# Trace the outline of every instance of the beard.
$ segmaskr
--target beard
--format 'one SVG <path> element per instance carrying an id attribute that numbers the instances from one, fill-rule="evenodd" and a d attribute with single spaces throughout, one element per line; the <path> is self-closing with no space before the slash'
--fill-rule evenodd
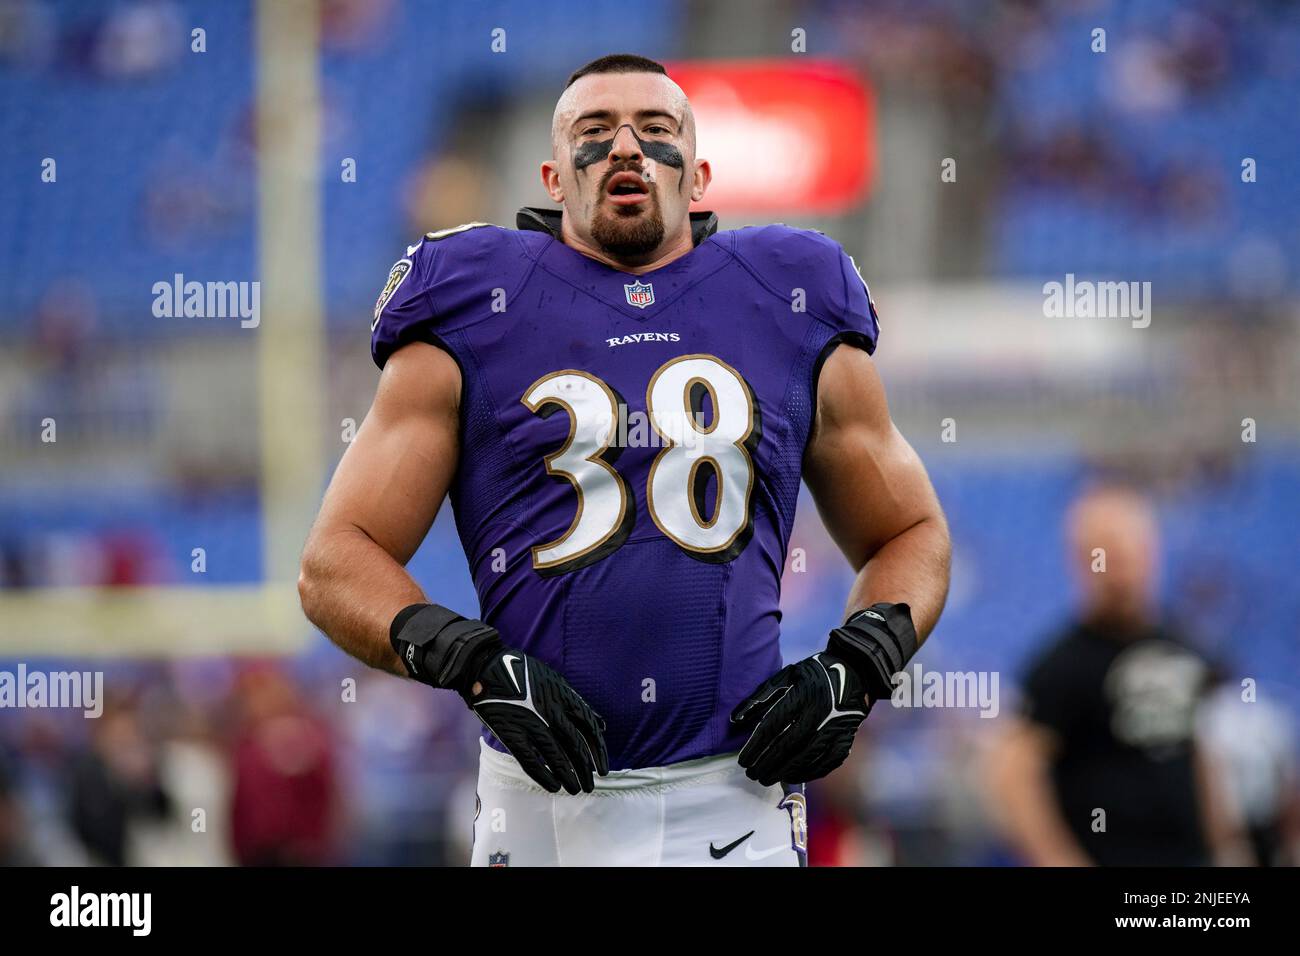
<path id="1" fill-rule="evenodd" d="M 607 207 L 602 203 L 598 205 L 591 226 L 591 236 L 603 251 L 618 259 L 633 260 L 647 255 L 655 250 L 663 243 L 665 228 L 657 198 L 652 195 L 643 209 L 636 207 Z"/>

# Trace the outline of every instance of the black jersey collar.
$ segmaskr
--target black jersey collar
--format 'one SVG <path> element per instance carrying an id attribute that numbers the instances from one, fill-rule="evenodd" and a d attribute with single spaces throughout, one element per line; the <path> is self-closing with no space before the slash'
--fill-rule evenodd
<path id="1" fill-rule="evenodd" d="M 536 207 L 522 207 L 517 214 L 515 226 L 520 230 L 548 232 L 556 241 L 561 241 L 561 210 Z M 689 212 L 693 243 L 695 247 L 718 231 L 718 219 L 715 213 L 707 211 Z"/>

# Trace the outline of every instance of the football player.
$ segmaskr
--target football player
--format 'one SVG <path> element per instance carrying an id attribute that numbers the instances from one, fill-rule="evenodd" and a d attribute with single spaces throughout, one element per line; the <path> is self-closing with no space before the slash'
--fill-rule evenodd
<path id="1" fill-rule="evenodd" d="M 937 621 L 946 595 L 950 544 L 941 509 L 919 458 L 892 424 L 873 362 L 879 324 L 867 287 L 844 250 L 819 232 L 772 226 L 719 231 L 715 215 L 688 210 L 705 196 L 712 170 L 697 154 L 690 102 L 658 63 L 615 54 L 576 71 L 554 109 L 551 158 L 540 165 L 542 182 L 558 209 L 524 208 L 514 230 L 476 223 L 427 234 L 394 265 L 373 312 L 372 354 L 382 373 L 371 411 L 335 473 L 303 555 L 299 589 L 306 615 L 346 651 L 367 663 L 458 694 L 483 722 L 473 864 L 798 865 L 806 860 L 807 822 L 802 783 L 828 774 L 846 758 L 858 727 Z M 779 589 L 801 480 L 807 481 L 828 529 L 857 573 L 844 620 L 819 654 L 783 667 L 779 647 Z M 480 602 L 480 618 L 435 604 L 405 570 L 448 493 Z"/>

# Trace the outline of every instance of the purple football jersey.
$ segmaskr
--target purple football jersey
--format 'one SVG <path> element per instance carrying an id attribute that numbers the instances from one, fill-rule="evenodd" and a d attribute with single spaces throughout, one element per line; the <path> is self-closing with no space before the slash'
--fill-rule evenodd
<path id="1" fill-rule="evenodd" d="M 612 769 L 656 766 L 738 750 L 744 742 L 729 723 L 730 711 L 758 684 L 779 669 L 780 584 L 799 491 L 802 460 L 812 424 L 819 365 L 839 341 L 874 351 L 879 325 L 865 283 L 839 244 L 817 232 L 776 225 L 717 232 L 712 214 L 693 214 L 694 251 L 651 273 L 635 277 L 592 260 L 558 241 L 559 212 L 523 210 L 517 231 L 478 223 L 425 236 L 394 268 L 376 306 L 371 352 L 380 368 L 395 350 L 414 340 L 436 344 L 455 357 L 463 377 L 459 465 L 449 496 L 484 618 L 510 644 L 555 667 L 604 718 Z"/>

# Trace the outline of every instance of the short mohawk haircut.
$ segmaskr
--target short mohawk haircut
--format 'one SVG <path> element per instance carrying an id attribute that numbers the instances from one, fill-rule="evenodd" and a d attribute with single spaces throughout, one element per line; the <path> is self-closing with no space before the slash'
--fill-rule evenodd
<path id="1" fill-rule="evenodd" d="M 572 73 L 566 84 L 565 89 L 584 76 L 592 74 L 617 73 L 654 73 L 668 75 L 665 67 L 660 63 L 645 57 L 633 54 L 610 54 L 593 60 Z"/>

